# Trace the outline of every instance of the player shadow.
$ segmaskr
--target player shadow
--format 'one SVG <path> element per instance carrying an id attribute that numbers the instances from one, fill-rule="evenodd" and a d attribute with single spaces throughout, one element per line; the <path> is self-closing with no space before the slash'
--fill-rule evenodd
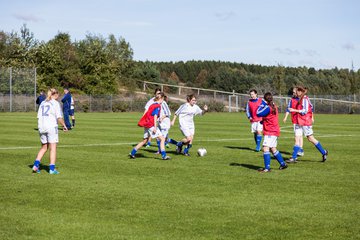
<path id="1" fill-rule="evenodd" d="M 248 150 L 249 151 L 256 152 L 256 150 L 248 147 L 244 147 L 234 146 L 223 146 L 230 149 Z"/>
<path id="2" fill-rule="evenodd" d="M 44 171 L 49 172 L 50 170 L 49 166 L 47 165 L 40 164 L 39 168 L 41 172 L 43 169 Z M 34 164 L 29 164 L 28 167 L 32 169 L 33 165 Z"/>
<path id="3" fill-rule="evenodd" d="M 260 166 L 249 164 L 235 163 L 231 163 L 228 165 L 238 167 L 242 167 L 247 168 L 252 170 L 256 170 L 256 171 L 260 168 L 262 167 Z"/>

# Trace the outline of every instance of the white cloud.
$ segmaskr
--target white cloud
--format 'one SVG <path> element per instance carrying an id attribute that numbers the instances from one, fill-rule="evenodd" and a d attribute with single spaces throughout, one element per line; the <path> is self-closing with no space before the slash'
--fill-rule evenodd
<path id="1" fill-rule="evenodd" d="M 16 13 L 12 15 L 17 19 L 28 22 L 38 22 L 42 21 L 42 19 L 36 16 L 35 16 L 32 14 L 31 14 Z"/>
<path id="2" fill-rule="evenodd" d="M 225 21 L 228 20 L 233 17 L 236 16 L 236 13 L 232 11 L 228 11 L 230 12 L 219 12 L 215 13 L 216 18 L 221 21 Z"/>
<path id="3" fill-rule="evenodd" d="M 355 50 L 355 45 L 352 43 L 351 42 L 344 44 L 342 47 L 343 49 L 351 51 L 351 50 Z"/>
<path id="4" fill-rule="evenodd" d="M 276 50 L 274 51 L 280 54 L 288 55 L 292 56 L 296 55 L 300 55 L 300 52 L 299 51 L 295 49 L 285 48 L 277 48 L 273 49 Z"/>

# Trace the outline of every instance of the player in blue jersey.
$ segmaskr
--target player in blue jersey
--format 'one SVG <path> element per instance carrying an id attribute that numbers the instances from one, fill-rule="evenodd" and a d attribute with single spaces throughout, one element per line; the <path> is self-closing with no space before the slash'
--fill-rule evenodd
<path id="1" fill-rule="evenodd" d="M 57 101 L 59 94 L 56 89 L 50 89 L 47 94 L 47 99 L 40 104 L 37 116 L 38 120 L 38 129 L 42 146 L 38 153 L 34 162 L 32 170 L 36 173 L 40 173 L 40 165 L 42 158 L 49 148 L 50 150 L 50 157 L 49 174 L 56 174 L 60 173 L 55 169 L 56 157 L 56 150 L 58 141 L 58 122 L 63 126 L 63 130 L 67 132 L 67 128 L 64 122 L 59 102 Z"/>
<path id="2" fill-rule="evenodd" d="M 64 95 L 62 99 L 61 100 L 63 104 L 63 109 L 64 119 L 67 129 L 71 130 L 71 124 L 69 119 L 71 107 L 71 101 L 72 97 L 70 92 L 68 88 L 64 88 Z"/>

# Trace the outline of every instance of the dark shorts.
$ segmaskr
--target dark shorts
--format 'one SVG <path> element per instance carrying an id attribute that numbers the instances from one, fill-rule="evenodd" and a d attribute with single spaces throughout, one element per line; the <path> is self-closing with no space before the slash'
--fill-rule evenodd
<path id="1" fill-rule="evenodd" d="M 70 109 L 68 112 L 70 116 L 73 116 L 74 114 L 74 109 Z"/>

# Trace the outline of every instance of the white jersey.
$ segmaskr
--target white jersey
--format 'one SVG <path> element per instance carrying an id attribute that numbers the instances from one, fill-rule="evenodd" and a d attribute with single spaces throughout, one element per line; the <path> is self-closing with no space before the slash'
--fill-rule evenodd
<path id="1" fill-rule="evenodd" d="M 171 126 L 170 120 L 171 112 L 169 108 L 167 103 L 164 100 L 161 105 L 160 118 L 163 119 L 160 124 L 160 128 L 163 129 L 170 129 L 170 124 Z M 164 119 L 163 116 L 166 116 Z"/>
<path id="2" fill-rule="evenodd" d="M 46 132 L 50 130 L 50 129 L 57 128 L 58 124 L 58 118 L 63 118 L 59 102 L 53 99 L 49 101 L 45 100 L 40 104 L 37 116 L 38 120 L 38 126 L 39 132 Z"/>
<path id="3" fill-rule="evenodd" d="M 175 113 L 179 118 L 179 122 L 181 130 L 182 129 L 194 129 L 195 127 L 193 117 L 196 115 L 202 115 L 202 110 L 199 106 L 195 104 L 192 106 L 188 103 L 183 103 Z"/>
<path id="4" fill-rule="evenodd" d="M 152 98 L 147 102 L 145 106 L 145 110 L 147 111 L 150 106 L 155 102 L 155 97 Z"/>

